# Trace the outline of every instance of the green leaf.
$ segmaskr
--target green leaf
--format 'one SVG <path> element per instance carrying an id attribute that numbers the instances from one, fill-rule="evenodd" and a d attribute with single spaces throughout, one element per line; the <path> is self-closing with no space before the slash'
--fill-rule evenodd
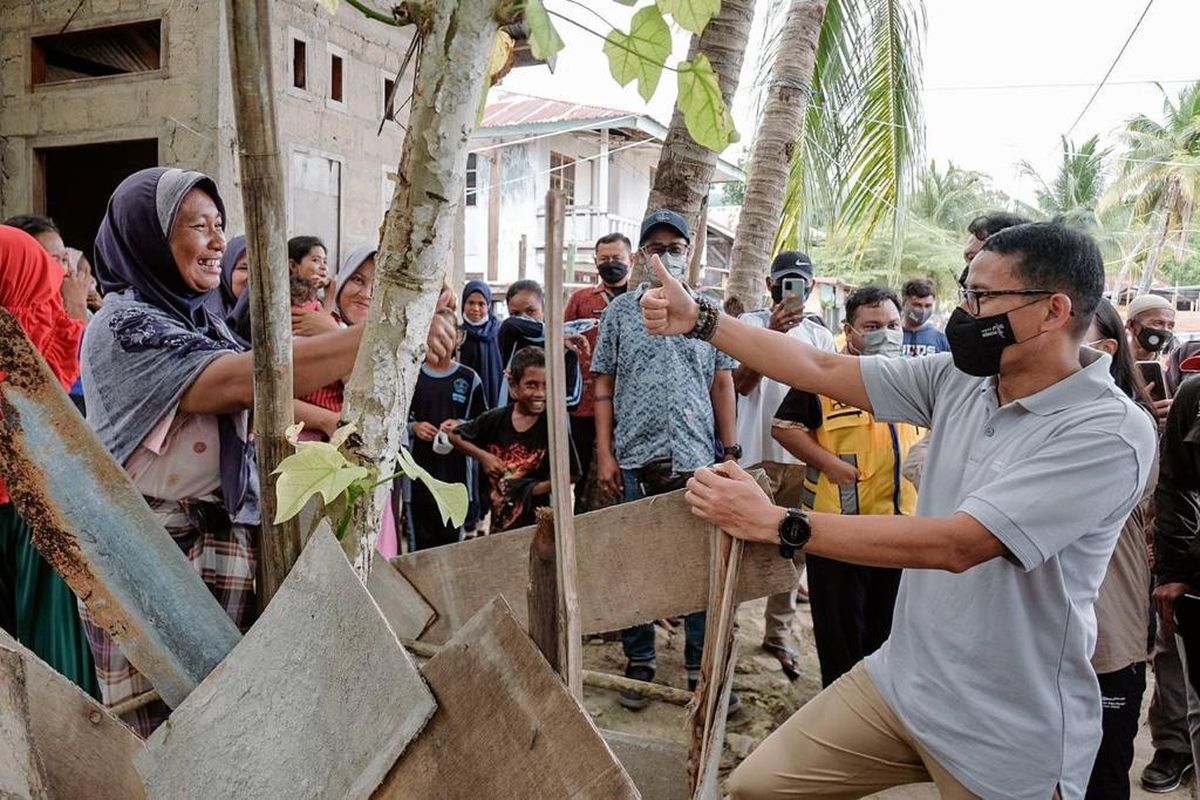
<path id="1" fill-rule="evenodd" d="M 319 442 L 300 442 L 297 446 L 297 452 L 282 461 L 275 472 L 279 477 L 276 484 L 276 497 L 277 505 L 275 523 L 283 522 L 297 515 L 311 497 L 319 492 L 326 504 L 332 503 L 354 481 L 367 477 L 371 473 L 366 468 L 353 464 L 335 447 L 329 443 Z"/>
<path id="2" fill-rule="evenodd" d="M 331 14 L 335 14 L 338 9 L 340 0 L 317 0 L 318 4 L 319 5 L 327 9 Z"/>
<path id="3" fill-rule="evenodd" d="M 413 480 L 419 480 L 429 489 L 435 500 L 444 522 L 451 522 L 455 527 L 463 525 L 467 513 L 469 500 L 466 487 L 460 484 L 451 484 L 434 478 L 414 460 L 408 450 L 402 447 L 398 454 L 397 461 L 407 477 Z"/>
<path id="4" fill-rule="evenodd" d="M 657 7 L 651 6 L 639 10 L 633 17 L 629 34 L 613 28 L 606 38 L 602 49 L 609 60 L 610 72 L 619 85 L 625 86 L 637 79 L 639 93 L 644 101 L 649 101 L 654 94 L 660 79 L 665 62 L 671 53 L 672 45 L 670 30 Z"/>
<path id="5" fill-rule="evenodd" d="M 720 152 L 737 139 L 738 135 L 731 115 L 723 100 L 717 76 L 705 54 L 699 53 L 693 62 L 681 62 L 678 67 L 678 105 L 683 114 L 688 133 L 696 142 L 716 152 Z"/>
<path id="6" fill-rule="evenodd" d="M 636 5 L 639 0 L 614 0 L 623 5 L 628 6 L 632 6 Z"/>
<path id="7" fill-rule="evenodd" d="M 546 60 L 564 48 L 564 43 L 555 28 L 541 0 L 525 0 L 524 9 L 524 18 L 530 29 L 530 47 L 532 55 L 538 60 Z"/>
<path id="8" fill-rule="evenodd" d="M 721 0 L 656 0 L 658 7 L 662 13 L 671 15 L 677 24 L 692 33 L 700 34 L 704 29 L 712 17 L 720 11 Z"/>

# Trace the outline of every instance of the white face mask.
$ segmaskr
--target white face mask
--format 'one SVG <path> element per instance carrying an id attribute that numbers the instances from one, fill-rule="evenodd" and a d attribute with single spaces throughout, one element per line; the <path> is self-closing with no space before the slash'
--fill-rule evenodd
<path id="1" fill-rule="evenodd" d="M 903 342 L 903 331 L 898 329 L 884 328 L 863 332 L 852 329 L 863 338 L 863 347 L 860 355 L 879 355 L 887 357 L 895 357 L 901 355 Z"/>
<path id="2" fill-rule="evenodd" d="M 668 252 L 661 254 L 660 259 L 663 265 L 672 276 L 681 281 L 686 282 L 688 269 L 688 261 L 686 253 L 676 255 Z"/>

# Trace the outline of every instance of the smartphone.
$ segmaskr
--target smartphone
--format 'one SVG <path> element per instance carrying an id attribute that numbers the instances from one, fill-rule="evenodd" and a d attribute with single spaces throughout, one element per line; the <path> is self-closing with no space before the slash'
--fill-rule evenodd
<path id="1" fill-rule="evenodd" d="M 1138 361 L 1137 365 L 1149 389 L 1151 398 L 1156 401 L 1164 400 L 1169 397 L 1165 379 L 1165 372 L 1160 361 Z"/>
<path id="2" fill-rule="evenodd" d="M 805 301 L 805 296 L 807 288 L 807 281 L 802 278 L 784 278 L 782 281 L 782 298 L 784 303 L 789 306 L 799 308 L 803 308 Z"/>

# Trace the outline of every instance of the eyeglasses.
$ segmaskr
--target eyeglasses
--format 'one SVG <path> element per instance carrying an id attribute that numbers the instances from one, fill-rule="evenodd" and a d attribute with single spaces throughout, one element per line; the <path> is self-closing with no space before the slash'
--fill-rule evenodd
<path id="1" fill-rule="evenodd" d="M 676 243 L 669 246 L 657 245 L 648 245 L 641 248 L 642 252 L 647 256 L 661 256 L 668 253 L 674 256 L 679 256 L 684 255 L 687 251 L 687 244 Z"/>
<path id="2" fill-rule="evenodd" d="M 973 316 L 979 316 L 982 301 L 992 297 L 1009 296 L 1054 295 L 1054 290 L 1032 289 L 994 290 L 980 290 L 968 289 L 960 284 L 959 295 L 960 304 Z"/>

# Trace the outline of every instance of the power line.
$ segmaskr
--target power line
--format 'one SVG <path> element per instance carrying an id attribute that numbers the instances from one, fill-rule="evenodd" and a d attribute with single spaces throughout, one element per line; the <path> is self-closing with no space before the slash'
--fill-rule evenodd
<path id="1" fill-rule="evenodd" d="M 1105 74 L 1087 102 L 1066 133 L 1066 138 L 1070 135 L 1086 113 L 1111 75 L 1146 16 L 1155 0 L 1149 0 Z"/>

